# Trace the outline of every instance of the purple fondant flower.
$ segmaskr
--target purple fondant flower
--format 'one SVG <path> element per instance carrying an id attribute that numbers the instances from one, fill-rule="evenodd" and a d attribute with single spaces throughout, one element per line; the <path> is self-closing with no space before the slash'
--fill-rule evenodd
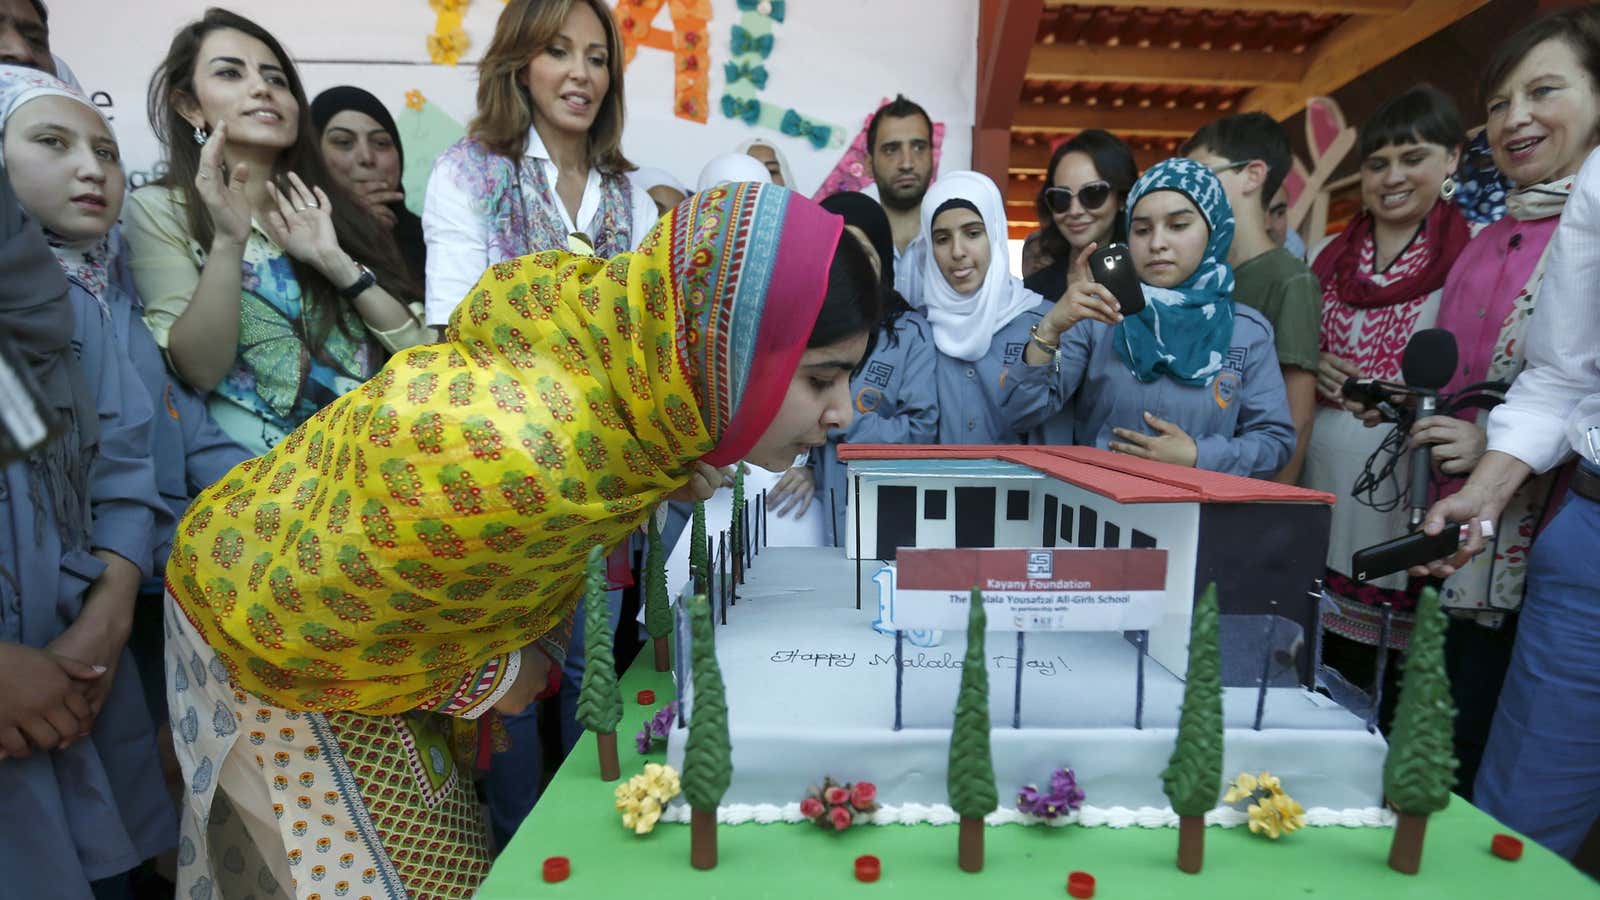
<path id="1" fill-rule="evenodd" d="M 1085 793 L 1077 784 L 1072 769 L 1058 769 L 1051 776 L 1048 792 L 1043 794 L 1035 785 L 1027 785 L 1018 793 L 1018 809 L 1022 812 L 1048 819 L 1052 819 L 1078 809 L 1085 798 Z"/>
<path id="2" fill-rule="evenodd" d="M 644 723 L 643 729 L 636 734 L 636 746 L 641 754 L 650 752 L 656 740 L 660 739 L 664 740 L 668 735 L 677 714 L 677 705 L 675 701 L 670 702 Z"/>

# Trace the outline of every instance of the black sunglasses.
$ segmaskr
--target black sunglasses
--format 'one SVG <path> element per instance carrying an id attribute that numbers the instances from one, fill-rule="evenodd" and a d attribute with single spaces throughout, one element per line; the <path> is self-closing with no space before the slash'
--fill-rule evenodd
<path id="1" fill-rule="evenodd" d="M 1055 186 L 1047 187 L 1043 192 L 1046 205 L 1055 213 L 1067 213 L 1070 208 L 1075 195 L 1086 212 L 1100 209 L 1109 199 L 1112 193 L 1112 187 L 1105 181 L 1097 181 L 1083 185 L 1076 193 L 1070 188 Z"/>

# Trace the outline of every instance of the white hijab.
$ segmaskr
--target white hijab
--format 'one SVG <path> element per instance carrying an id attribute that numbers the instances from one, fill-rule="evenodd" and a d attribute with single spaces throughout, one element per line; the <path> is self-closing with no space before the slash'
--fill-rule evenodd
<path id="1" fill-rule="evenodd" d="M 720 155 L 710 160 L 700 173 L 696 186 L 696 192 L 704 191 L 719 184 L 746 182 L 771 183 L 770 173 L 762 163 L 743 153 L 730 153 Z"/>
<path id="2" fill-rule="evenodd" d="M 1009 273 L 1008 233 L 1002 197 L 994 182 L 986 176 L 969 170 L 943 174 L 929 189 L 921 204 L 921 238 L 929 243 L 921 255 L 921 299 L 938 349 L 945 355 L 972 362 L 987 355 L 994 334 L 1021 313 L 1037 306 L 1044 298 L 1024 287 L 1023 282 Z M 963 199 L 975 205 L 983 221 L 990 244 L 990 262 L 981 286 L 973 294 L 963 295 L 952 288 L 938 266 L 932 241 L 932 218 L 940 206 L 951 199 Z"/>
<path id="3" fill-rule="evenodd" d="M 747 155 L 750 149 L 756 146 L 762 146 L 772 151 L 778 164 L 780 174 L 787 188 L 798 193 L 799 189 L 795 182 L 792 170 L 783 151 L 768 139 L 758 137 L 743 142 L 736 148 L 736 152 L 743 153 Z"/>

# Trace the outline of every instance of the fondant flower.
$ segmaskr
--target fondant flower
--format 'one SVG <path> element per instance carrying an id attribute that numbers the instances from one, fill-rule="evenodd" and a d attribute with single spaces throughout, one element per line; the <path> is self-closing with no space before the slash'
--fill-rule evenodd
<path id="1" fill-rule="evenodd" d="M 641 731 L 636 734 L 636 745 L 641 754 L 649 752 L 657 739 L 664 740 L 669 733 L 677 712 L 677 705 L 675 701 L 670 702 L 644 723 Z"/>
<path id="2" fill-rule="evenodd" d="M 1275 794 L 1282 793 L 1280 780 L 1276 777 L 1267 772 L 1262 772 L 1257 776 L 1256 781 L 1257 788 L 1261 790 L 1265 790 Z"/>
<path id="3" fill-rule="evenodd" d="M 800 803 L 800 811 L 803 816 L 808 819 L 814 820 L 820 817 L 824 814 L 825 807 L 819 799 L 812 797 L 807 797 Z"/>
<path id="4" fill-rule="evenodd" d="M 823 798 L 831 807 L 848 803 L 850 799 L 850 790 L 841 786 L 830 786 L 825 789 Z"/>
<path id="5" fill-rule="evenodd" d="M 1237 777 L 1229 786 L 1223 798 L 1223 803 L 1232 804 L 1250 797 L 1255 791 L 1257 787 L 1257 779 L 1248 773 L 1240 773 Z"/>
<path id="6" fill-rule="evenodd" d="M 858 809 L 864 809 L 874 805 L 876 794 L 876 786 L 870 782 L 861 781 L 854 784 L 850 791 L 850 805 Z"/>
<path id="7" fill-rule="evenodd" d="M 1248 808 L 1249 828 L 1252 833 L 1263 833 L 1270 839 L 1276 839 L 1280 836 L 1279 817 L 1276 810 L 1271 804 L 1265 802 L 1257 804 L 1251 804 Z"/>
<path id="8" fill-rule="evenodd" d="M 658 821 L 667 802 L 680 792 L 680 780 L 677 772 L 670 767 L 652 763 L 646 766 L 644 771 L 616 788 L 614 793 L 616 809 L 622 813 L 622 824 L 637 834 L 649 833 Z"/>
<path id="9" fill-rule="evenodd" d="M 1027 785 L 1018 793 L 1018 809 L 1022 812 L 1048 819 L 1052 819 L 1069 813 L 1079 808 L 1087 795 L 1077 784 L 1072 769 L 1057 769 L 1051 776 L 1048 793 L 1042 792 L 1034 785 Z"/>
<path id="10" fill-rule="evenodd" d="M 1276 793 L 1267 800 L 1276 810 L 1284 833 L 1290 833 L 1304 827 L 1305 821 L 1305 811 L 1302 805 L 1284 793 Z"/>
<path id="11" fill-rule="evenodd" d="M 842 831 L 848 828 L 854 819 L 851 810 L 845 806 L 834 806 L 829 812 L 829 820 L 836 831 Z"/>

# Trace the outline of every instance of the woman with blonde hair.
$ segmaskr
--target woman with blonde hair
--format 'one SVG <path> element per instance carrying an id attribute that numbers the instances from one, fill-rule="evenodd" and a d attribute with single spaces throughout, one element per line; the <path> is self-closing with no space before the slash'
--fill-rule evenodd
<path id="1" fill-rule="evenodd" d="M 626 174 L 636 169 L 620 152 L 624 120 L 623 53 L 619 33 L 606 5 L 598 0 L 512 0 L 503 10 L 479 68 L 477 111 L 464 137 L 436 160 L 424 201 L 423 228 L 427 246 L 426 307 L 428 324 L 443 326 L 487 265 L 541 250 L 567 250 L 578 233 L 585 248 L 604 258 L 633 249 L 659 216 L 648 192 L 632 184 Z"/>

